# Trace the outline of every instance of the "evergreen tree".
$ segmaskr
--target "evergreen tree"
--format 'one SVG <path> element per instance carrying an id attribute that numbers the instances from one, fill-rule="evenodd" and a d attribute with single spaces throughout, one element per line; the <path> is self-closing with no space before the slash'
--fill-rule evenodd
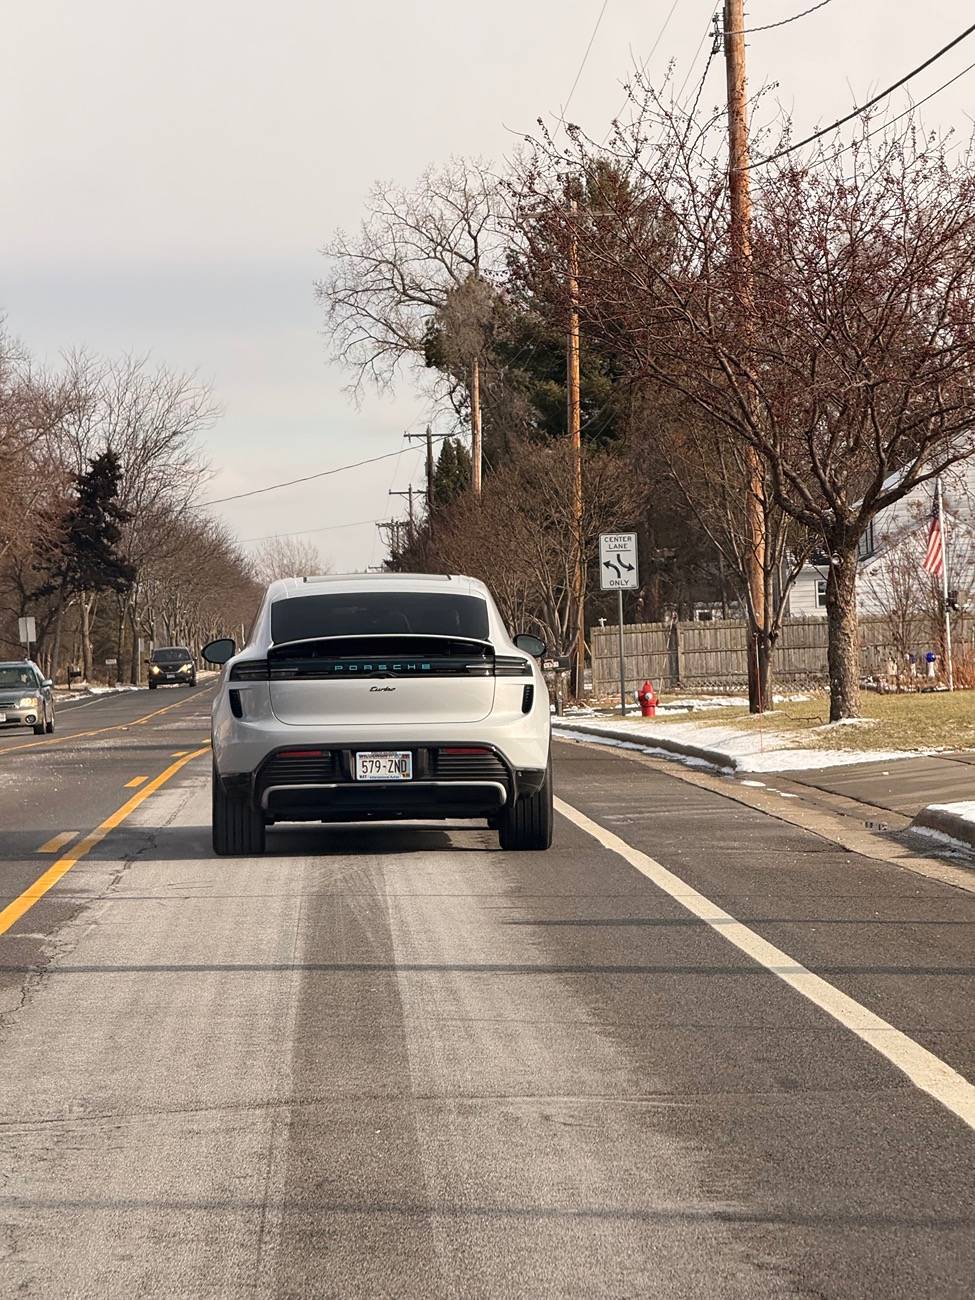
<path id="1" fill-rule="evenodd" d="M 434 508 L 445 506 L 469 489 L 471 480 L 471 456 L 465 445 L 458 439 L 447 438 L 443 442 L 434 472 L 433 483 L 433 500 Z"/>
<path id="2" fill-rule="evenodd" d="M 120 506 L 118 499 L 121 470 L 116 452 L 107 450 L 90 460 L 88 470 L 77 477 L 75 499 L 68 509 L 58 538 L 52 548 L 52 577 L 40 594 L 59 589 L 66 594 L 84 592 L 125 591 L 135 579 L 135 568 L 120 555 L 121 528 L 132 516 Z"/>

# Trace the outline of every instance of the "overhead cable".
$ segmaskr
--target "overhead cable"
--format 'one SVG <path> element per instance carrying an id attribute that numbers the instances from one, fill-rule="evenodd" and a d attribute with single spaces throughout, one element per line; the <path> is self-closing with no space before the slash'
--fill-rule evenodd
<path id="1" fill-rule="evenodd" d="M 750 164 L 751 169 L 778 160 L 812 143 L 858 117 L 934 63 L 975 31 L 974 23 L 921 64 L 863 104 L 828 126 L 817 131 L 800 141 L 766 157 L 758 159 Z"/>

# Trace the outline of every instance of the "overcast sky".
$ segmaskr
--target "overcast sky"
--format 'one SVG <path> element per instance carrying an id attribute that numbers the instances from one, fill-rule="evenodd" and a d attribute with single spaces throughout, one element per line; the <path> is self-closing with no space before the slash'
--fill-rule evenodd
<path id="1" fill-rule="evenodd" d="M 192 370 L 211 383 L 224 415 L 205 439 L 214 473 L 209 495 L 218 497 L 400 448 L 403 429 L 421 429 L 428 410 L 422 396 L 405 382 L 391 399 L 372 399 L 357 410 L 343 391 L 348 377 L 329 364 L 312 286 L 323 267 L 318 250 L 336 225 L 354 226 L 370 182 L 381 177 L 409 184 L 425 167 L 459 153 L 501 158 L 538 116 L 557 113 L 576 75 L 603 0 L 425 0 L 415 6 L 393 1 L 269 0 L 21 0 L 3 5 L 0 76 L 4 193 L 0 209 L 0 309 L 11 332 L 52 365 L 61 351 L 80 345 L 105 353 L 146 352 L 175 369 Z M 775 31 L 755 33 L 748 44 L 751 88 L 773 80 L 799 134 L 827 122 L 909 70 L 969 24 L 973 8 L 962 0 L 833 0 L 821 11 Z M 568 115 L 600 136 L 622 103 L 621 82 L 664 32 L 648 69 L 658 79 L 672 58 L 682 81 L 711 19 L 711 0 L 609 1 Z M 241 539 L 386 517 L 404 508 L 387 490 L 422 483 L 420 449 L 374 466 L 217 508 Z M 308 534 L 334 568 L 356 569 L 378 561 L 383 552 L 374 527 L 369 524 Z M 970 131 L 975 69 L 921 110 L 928 125 Z M 975 60 L 975 35 L 910 84 L 917 100 Z M 754 27 L 807 9 L 814 0 L 753 0 L 747 21 Z M 701 104 L 717 104 L 723 94 L 723 60 L 714 60 Z"/>

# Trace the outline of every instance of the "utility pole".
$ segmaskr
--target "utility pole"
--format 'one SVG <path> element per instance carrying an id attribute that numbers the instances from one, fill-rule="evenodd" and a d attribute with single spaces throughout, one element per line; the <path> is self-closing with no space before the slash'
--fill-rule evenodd
<path id="1" fill-rule="evenodd" d="M 947 522 L 945 515 L 942 481 L 940 475 L 936 480 L 936 504 L 941 534 L 942 556 L 942 589 L 941 596 L 943 612 L 943 631 L 945 654 L 945 666 L 948 691 L 954 691 L 953 655 L 952 650 L 950 608 L 948 543 Z"/>
<path id="2" fill-rule="evenodd" d="M 475 354 L 472 361 L 471 382 L 471 416 L 472 438 L 472 487 L 475 497 L 480 498 L 482 483 L 482 438 L 480 392 L 480 374 L 479 357 Z"/>
<path id="3" fill-rule="evenodd" d="M 403 436 L 409 440 L 416 438 L 425 437 L 426 443 L 426 464 L 425 462 L 427 511 L 428 524 L 432 521 L 433 507 L 433 485 L 434 471 L 433 444 L 431 427 L 428 423 L 424 434 L 405 432 Z"/>
<path id="4" fill-rule="evenodd" d="M 755 329 L 755 314 L 752 255 L 748 117 L 744 30 L 744 0 L 724 0 L 724 38 L 726 62 L 729 139 L 729 174 L 731 251 L 738 290 L 740 335 L 746 349 Z M 762 712 L 766 703 L 762 697 L 767 663 L 765 577 L 766 544 L 762 464 L 756 449 L 746 444 L 746 529 L 745 566 L 754 637 L 747 653 L 750 711 Z M 749 395 L 750 419 L 756 419 L 754 403 Z"/>
<path id="5" fill-rule="evenodd" d="M 388 495 L 395 496 L 404 496 L 408 498 L 408 534 L 409 544 L 412 545 L 415 540 L 415 529 L 414 506 L 413 500 L 414 494 L 414 490 L 411 483 L 406 491 L 398 491 L 390 490 Z"/>
<path id="6" fill-rule="evenodd" d="M 572 510 L 574 553 L 574 595 L 577 613 L 574 655 L 574 696 L 581 701 L 584 690 L 585 658 L 585 561 L 582 531 L 583 501 L 581 443 L 580 366 L 578 231 L 578 202 L 573 198 L 569 204 L 570 216 L 568 276 L 569 316 L 567 339 L 567 417 L 573 478 L 572 493 Z"/>

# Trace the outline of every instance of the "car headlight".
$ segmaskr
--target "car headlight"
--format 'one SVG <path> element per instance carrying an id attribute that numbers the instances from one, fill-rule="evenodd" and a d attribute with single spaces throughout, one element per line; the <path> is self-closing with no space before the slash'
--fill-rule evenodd
<path id="1" fill-rule="evenodd" d="M 18 700 L 17 708 L 33 708 L 37 707 L 38 703 L 37 697 L 33 696 L 25 696 Z"/>
<path id="2" fill-rule="evenodd" d="M 192 664 L 187 663 L 180 666 L 180 672 L 190 672 L 192 669 Z"/>
<path id="3" fill-rule="evenodd" d="M 154 664 L 150 668 L 150 673 L 158 675 L 161 671 L 159 666 Z"/>

